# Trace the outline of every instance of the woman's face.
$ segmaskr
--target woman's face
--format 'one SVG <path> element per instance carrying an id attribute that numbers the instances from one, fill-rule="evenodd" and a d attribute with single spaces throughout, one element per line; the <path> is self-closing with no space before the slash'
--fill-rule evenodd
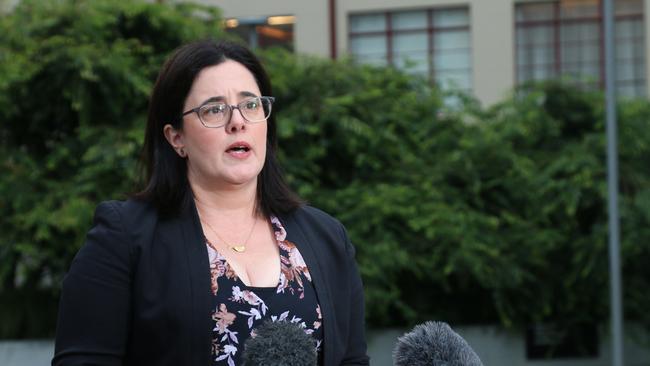
<path id="1" fill-rule="evenodd" d="M 185 116 L 182 130 L 176 130 L 170 125 L 166 125 L 164 129 L 166 138 L 179 154 L 187 157 L 188 175 L 190 183 L 200 185 L 206 189 L 232 188 L 233 187 L 257 183 L 257 177 L 263 166 L 266 155 L 267 122 L 247 123 L 238 110 L 232 110 L 230 121 L 224 126 L 216 128 L 207 128 L 201 122 L 195 112 Z M 235 105 L 252 96 L 261 96 L 259 88 L 252 73 L 241 64 L 230 59 L 219 64 L 203 69 L 196 78 L 185 101 L 183 112 L 202 105 L 207 99 L 216 98 L 230 105 Z"/>

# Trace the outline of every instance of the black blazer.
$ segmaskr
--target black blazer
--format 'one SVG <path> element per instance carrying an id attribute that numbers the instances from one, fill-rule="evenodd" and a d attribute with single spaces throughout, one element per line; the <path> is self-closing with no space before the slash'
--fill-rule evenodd
<path id="1" fill-rule="evenodd" d="M 94 225 L 87 235 L 86 243 L 77 254 L 64 280 L 60 304 L 53 365 L 192 365 L 209 366 L 211 362 L 211 340 L 212 334 L 210 277 L 208 256 L 198 215 L 193 205 L 176 218 L 162 219 L 153 207 L 140 201 L 130 200 L 123 202 L 113 201 L 101 203 L 95 211 Z M 296 244 L 309 268 L 320 304 L 324 329 L 323 354 L 324 365 L 367 365 L 364 325 L 364 305 L 362 284 L 354 258 L 354 250 L 342 225 L 324 212 L 307 206 L 279 218 L 287 231 L 287 239 Z"/>

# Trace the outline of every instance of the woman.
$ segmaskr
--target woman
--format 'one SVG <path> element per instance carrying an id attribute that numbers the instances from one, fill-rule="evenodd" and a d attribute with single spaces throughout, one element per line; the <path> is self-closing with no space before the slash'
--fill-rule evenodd
<path id="1" fill-rule="evenodd" d="M 363 289 L 354 258 L 354 250 L 341 223 L 319 210 L 303 205 L 285 184 L 276 159 L 276 131 L 270 82 L 260 63 L 248 49 L 232 43 L 204 41 L 179 47 L 162 68 L 152 94 L 145 140 L 148 186 L 140 193 L 126 202 L 103 202 L 96 210 L 94 224 L 63 283 L 53 365 L 239 365 L 244 344 L 258 325 L 267 320 L 295 322 L 314 338 L 321 365 L 368 365 L 365 342 Z"/>

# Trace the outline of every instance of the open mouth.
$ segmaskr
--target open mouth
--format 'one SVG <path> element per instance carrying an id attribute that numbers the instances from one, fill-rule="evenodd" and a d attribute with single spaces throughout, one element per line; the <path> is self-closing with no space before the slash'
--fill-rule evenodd
<path id="1" fill-rule="evenodd" d="M 229 148 L 225 151 L 228 152 L 233 152 L 240 153 L 247 152 L 251 150 L 250 146 L 246 143 L 235 143 L 228 147 Z"/>
<path id="2" fill-rule="evenodd" d="M 234 146 L 236 147 L 232 147 L 226 151 L 242 152 L 246 152 L 251 149 L 247 148 L 249 147 L 243 146 Z"/>

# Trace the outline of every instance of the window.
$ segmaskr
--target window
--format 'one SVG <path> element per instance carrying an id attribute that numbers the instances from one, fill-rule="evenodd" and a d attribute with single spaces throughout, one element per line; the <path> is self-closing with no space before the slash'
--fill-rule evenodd
<path id="1" fill-rule="evenodd" d="M 378 65 L 392 65 L 410 72 L 423 75 L 445 88 L 453 87 L 468 91 L 472 90 L 472 78 L 469 15 L 467 8 L 452 8 L 448 9 L 432 9 L 351 15 L 349 19 L 349 35 L 350 53 L 357 61 Z"/>
<path id="2" fill-rule="evenodd" d="M 564 77 L 588 87 L 602 87 L 604 82 L 604 41 L 602 23 L 602 2 L 598 0 L 558 0 L 542 2 L 516 4 L 516 51 L 517 79 L 519 83 L 528 81 Z M 618 95 L 629 96 L 642 96 L 646 95 L 645 46 L 643 11 L 643 0 L 615 0 L 616 87 Z"/>
<path id="3" fill-rule="evenodd" d="M 247 42 L 251 48 L 267 48 L 277 46 L 293 51 L 293 25 L 295 22 L 295 16 L 287 15 L 282 16 L 276 16 L 257 18 L 240 18 L 242 19 L 233 18 L 227 19 L 225 23 L 227 32 L 233 34 L 237 35 Z"/>

